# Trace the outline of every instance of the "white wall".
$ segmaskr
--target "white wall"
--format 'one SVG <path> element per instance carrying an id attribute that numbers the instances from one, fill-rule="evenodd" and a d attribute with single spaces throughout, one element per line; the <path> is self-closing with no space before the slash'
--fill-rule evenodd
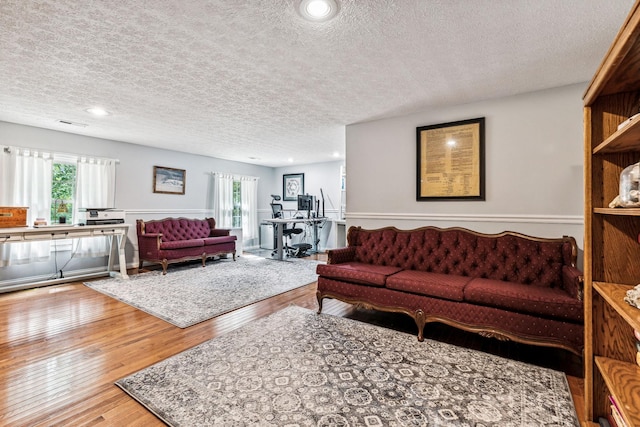
<path id="1" fill-rule="evenodd" d="M 406 116 L 351 125 L 346 128 L 347 202 L 347 224 L 375 228 L 393 225 L 403 230 L 428 225 L 443 227 L 459 226 L 489 233 L 511 230 L 542 237 L 575 236 L 579 246 L 583 248 L 583 141 L 582 96 L 587 84 L 579 84 L 527 94 L 446 108 L 433 109 Z M 486 201 L 416 201 L 416 127 L 480 117 L 486 117 L 485 145 Z"/>

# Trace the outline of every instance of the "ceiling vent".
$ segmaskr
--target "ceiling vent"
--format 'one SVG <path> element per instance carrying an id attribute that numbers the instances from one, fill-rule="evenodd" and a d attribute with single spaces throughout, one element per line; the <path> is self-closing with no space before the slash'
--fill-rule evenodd
<path id="1" fill-rule="evenodd" d="M 88 125 L 86 124 L 64 120 L 60 119 L 62 120 L 57 120 L 58 123 L 71 126 L 80 127 L 87 127 Z"/>

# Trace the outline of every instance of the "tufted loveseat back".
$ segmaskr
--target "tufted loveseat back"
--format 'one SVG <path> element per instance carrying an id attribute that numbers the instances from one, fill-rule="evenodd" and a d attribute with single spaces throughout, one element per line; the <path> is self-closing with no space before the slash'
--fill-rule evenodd
<path id="1" fill-rule="evenodd" d="M 162 233 L 162 241 L 175 241 L 197 239 L 205 238 L 210 236 L 211 229 L 216 227 L 214 218 L 202 219 L 174 218 L 164 218 L 166 219 L 145 221 L 140 226 L 144 229 L 138 230 L 138 234 L 143 234 Z"/>
<path id="2" fill-rule="evenodd" d="M 577 246 L 574 238 L 566 236 L 556 239 L 537 238 L 513 232 L 505 232 L 498 234 L 484 234 L 461 228 L 449 228 L 425 227 L 413 230 L 401 230 L 391 227 L 374 230 L 366 230 L 359 227 L 350 227 L 348 234 L 349 246 L 355 247 L 355 261 L 371 264 L 399 267 L 405 269 L 507 281 L 549 287 L 562 286 L 562 265 L 575 266 L 577 255 Z"/>

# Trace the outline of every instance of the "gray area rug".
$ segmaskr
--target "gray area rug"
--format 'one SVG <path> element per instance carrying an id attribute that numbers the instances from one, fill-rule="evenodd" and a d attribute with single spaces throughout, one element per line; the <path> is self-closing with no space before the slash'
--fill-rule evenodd
<path id="1" fill-rule="evenodd" d="M 116 384 L 171 426 L 462 426 L 579 426 L 566 378 L 563 373 L 479 352 L 429 340 L 419 343 L 415 336 L 348 319 L 313 312 L 299 307 L 290 307 L 181 353 L 120 380 Z"/>
<path id="2" fill-rule="evenodd" d="M 84 283 L 89 287 L 135 307 L 181 328 L 185 328 L 241 307 L 308 284 L 317 280 L 316 267 L 320 261 L 297 259 L 278 261 L 250 255 L 243 255 L 235 261 L 228 259 L 209 261 L 204 268 L 199 265 L 171 268 L 164 276 L 158 271 L 129 276 L 126 280 L 114 278 Z"/>

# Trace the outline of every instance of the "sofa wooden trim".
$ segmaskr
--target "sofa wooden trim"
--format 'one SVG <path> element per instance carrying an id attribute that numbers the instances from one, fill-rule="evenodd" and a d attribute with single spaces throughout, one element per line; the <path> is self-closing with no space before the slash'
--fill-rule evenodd
<path id="1" fill-rule="evenodd" d="M 511 341 L 529 345 L 557 348 L 569 351 L 581 357 L 583 352 L 578 351 L 574 348 L 563 343 L 552 339 L 541 339 L 537 337 L 524 337 L 493 326 L 474 325 L 461 322 L 442 316 L 426 316 L 423 310 L 411 310 L 401 307 L 394 307 L 381 305 L 358 299 L 345 297 L 337 293 L 316 291 L 316 296 L 318 303 L 317 315 L 322 312 L 324 298 L 335 299 L 352 305 L 357 309 L 372 309 L 385 312 L 400 313 L 406 314 L 413 319 L 417 327 L 417 338 L 419 342 L 424 342 L 424 329 L 428 323 L 442 323 L 452 327 L 472 333 L 476 333 L 486 338 L 492 338 L 502 341 Z"/>
<path id="2" fill-rule="evenodd" d="M 322 310 L 324 297 L 338 300 L 353 305 L 357 308 L 370 309 L 381 311 L 405 314 L 413 318 L 418 329 L 418 340 L 422 342 L 424 339 L 424 327 L 426 323 L 426 320 L 424 311 L 420 309 L 414 311 L 403 307 L 383 306 L 362 300 L 345 297 L 336 293 L 316 291 L 316 297 L 318 302 L 318 306 L 317 314 L 320 314 Z"/>

